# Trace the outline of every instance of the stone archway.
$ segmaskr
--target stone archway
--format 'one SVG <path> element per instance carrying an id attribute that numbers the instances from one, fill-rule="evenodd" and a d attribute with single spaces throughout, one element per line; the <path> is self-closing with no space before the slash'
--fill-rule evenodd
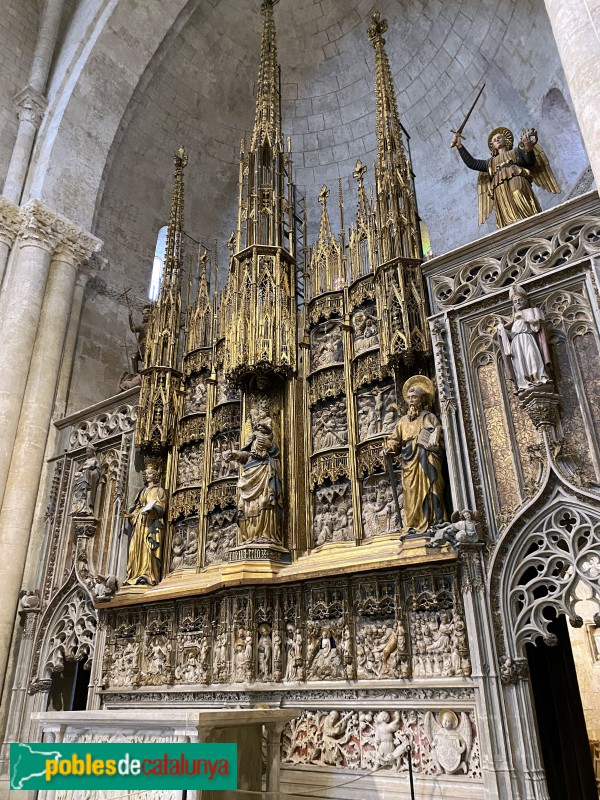
<path id="1" fill-rule="evenodd" d="M 496 636 L 500 657 L 500 675 L 505 691 L 511 739 L 525 779 L 527 796 L 553 800 L 585 800 L 587 791 L 593 787 L 593 774 L 587 744 L 588 734 L 580 696 L 583 665 L 574 663 L 565 617 L 574 629 L 585 625 L 580 610 L 582 601 L 588 602 L 587 612 L 597 624 L 600 618 L 600 511 L 593 505 L 557 489 L 540 510 L 529 509 L 528 520 L 514 523 L 500 543 L 491 571 L 491 596 L 496 606 L 493 612 Z M 544 775 L 542 753 L 549 768 Z M 570 726 L 566 736 L 564 728 Z"/>

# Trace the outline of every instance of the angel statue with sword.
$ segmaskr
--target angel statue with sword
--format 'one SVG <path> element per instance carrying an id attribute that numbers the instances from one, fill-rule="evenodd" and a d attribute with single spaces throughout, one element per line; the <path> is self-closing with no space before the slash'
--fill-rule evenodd
<path id="1" fill-rule="evenodd" d="M 550 192 L 559 193 L 559 188 L 544 151 L 539 143 L 536 129 L 523 130 L 518 146 L 514 147 L 514 134 L 506 127 L 495 128 L 487 138 L 491 156 L 487 159 L 475 159 L 462 143 L 463 136 L 462 131 L 482 91 L 483 86 L 461 126 L 454 133 L 450 147 L 456 147 L 464 163 L 471 169 L 480 173 L 478 177 L 478 222 L 483 225 L 494 208 L 497 227 L 502 228 L 514 222 L 532 216 L 542 210 L 532 188 L 533 183 Z"/>

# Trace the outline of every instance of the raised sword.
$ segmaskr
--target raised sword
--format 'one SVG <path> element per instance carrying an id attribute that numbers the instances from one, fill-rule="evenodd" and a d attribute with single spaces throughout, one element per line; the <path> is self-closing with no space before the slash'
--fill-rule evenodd
<path id="1" fill-rule="evenodd" d="M 472 112 L 480 97 L 486 84 L 483 84 L 476 97 L 474 101 L 466 115 L 462 123 L 457 130 L 450 131 L 461 138 L 464 138 L 462 132 L 468 121 Z M 455 146 L 454 142 L 451 147 Z"/>

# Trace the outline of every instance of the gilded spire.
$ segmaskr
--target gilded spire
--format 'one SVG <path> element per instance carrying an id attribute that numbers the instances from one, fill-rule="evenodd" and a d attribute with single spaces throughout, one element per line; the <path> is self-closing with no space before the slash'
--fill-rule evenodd
<path id="1" fill-rule="evenodd" d="M 400 167 L 403 174 L 407 167 L 406 158 L 402 136 L 402 127 L 400 121 L 389 61 L 384 47 L 385 41 L 383 35 L 388 29 L 388 21 L 380 18 L 380 12 L 375 12 L 372 16 L 372 23 L 367 32 L 375 50 L 376 96 L 378 163 L 379 168 L 391 170 Z"/>
<path id="2" fill-rule="evenodd" d="M 342 269 L 340 248 L 333 233 L 327 208 L 327 201 L 331 193 L 324 184 L 318 197 L 318 201 L 322 206 L 322 211 L 319 234 L 316 242 L 312 249 L 310 265 L 310 278 L 311 296 L 313 297 L 324 292 L 335 291 L 336 283 L 342 276 Z"/>
<path id="3" fill-rule="evenodd" d="M 179 351 L 181 308 L 181 286 L 183 259 L 183 225 L 184 191 L 183 171 L 187 164 L 187 155 L 181 147 L 174 157 L 174 180 L 165 254 L 164 275 L 157 303 L 153 309 L 147 333 L 145 359 L 140 392 L 139 410 L 136 426 L 136 445 L 146 452 L 160 453 L 169 445 L 173 434 L 177 407 L 177 391 L 179 387 Z"/>
<path id="4" fill-rule="evenodd" d="M 263 0 L 261 7 L 261 12 L 265 17 L 263 26 L 254 129 L 250 146 L 252 150 L 267 140 L 271 146 L 281 143 L 280 98 L 279 83 L 279 69 L 277 57 L 276 34 L 273 13 L 273 9 L 278 0 Z"/>

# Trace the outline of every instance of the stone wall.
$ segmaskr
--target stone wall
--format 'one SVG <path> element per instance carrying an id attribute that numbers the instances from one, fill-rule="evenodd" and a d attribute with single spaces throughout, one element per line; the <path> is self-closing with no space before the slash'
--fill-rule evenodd
<path id="1" fill-rule="evenodd" d="M 36 0 L 4 0 L 0 17 L 0 186 L 4 182 L 17 130 L 18 120 L 13 103 L 13 97 L 26 85 L 36 41 L 38 19 L 37 4 Z"/>

